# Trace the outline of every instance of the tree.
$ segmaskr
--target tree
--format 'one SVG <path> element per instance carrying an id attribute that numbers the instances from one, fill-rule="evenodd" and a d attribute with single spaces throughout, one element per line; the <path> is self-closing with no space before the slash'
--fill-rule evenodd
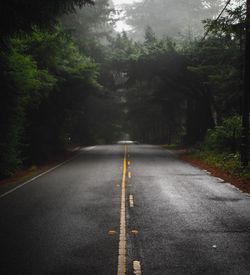
<path id="1" fill-rule="evenodd" d="M 56 18 L 61 15 L 65 13 L 71 12 L 75 10 L 75 6 L 81 6 L 87 4 L 91 4 L 95 3 L 91 0 L 52 0 L 54 1 L 46 0 L 11 0 L 7 1 L 1 1 L 0 6 L 0 35 L 5 37 L 17 32 L 21 30 L 24 31 L 32 31 L 32 26 L 36 25 L 42 27 L 46 27 L 54 25 Z"/>
<path id="2" fill-rule="evenodd" d="M 108 6 L 106 0 L 100 0 L 95 7 L 85 7 L 87 11 L 78 9 L 81 5 L 94 3 L 90 0 L 74 1 L 13 1 L 0 3 L 1 11 L 5 9 L 7 16 L 5 24 L 0 26 L 0 31 L 4 41 L 1 45 L 0 60 L 1 110 L 1 133 L 0 137 L 1 161 L 0 178 L 11 174 L 24 164 L 40 161 L 55 153 L 63 150 L 70 144 L 86 144 L 102 140 L 105 142 L 113 140 L 119 131 L 119 113 L 116 109 L 112 114 L 110 107 L 117 103 L 115 98 L 108 88 L 104 89 L 100 83 L 110 71 L 104 68 L 104 61 L 106 57 L 106 48 L 101 43 L 97 33 L 97 26 L 108 22 L 111 10 Z M 56 22 L 63 13 L 70 13 L 70 26 L 77 31 L 72 32 L 64 24 L 64 31 Z M 110 125 L 105 128 L 99 126 L 104 122 L 99 120 L 94 121 L 91 117 L 102 117 L 102 112 L 108 114 Z M 91 101 L 99 105 L 98 110 L 87 108 Z M 113 134 L 107 135 L 107 129 L 113 130 Z M 10 13 L 16 13 L 10 22 Z M 83 24 L 77 24 L 79 19 Z M 98 127 L 103 130 L 98 132 Z M 84 32 L 81 26 L 85 27 Z M 77 10 L 77 14 L 72 13 Z M 4 16 L 0 20 L 4 21 Z"/>
<path id="3" fill-rule="evenodd" d="M 250 60 L 249 62 L 250 56 L 249 52 L 250 50 L 250 1 L 248 0 L 247 1 L 246 6 L 247 10 L 246 17 L 246 35 L 245 56 L 245 61 L 244 82 L 244 88 L 243 99 L 242 130 L 242 141 L 241 156 L 241 160 L 244 167 L 248 167 L 247 166 L 249 162 L 249 112 L 250 98 L 249 94 L 250 86 L 249 78 L 250 70 Z"/>
<path id="4" fill-rule="evenodd" d="M 212 32 L 215 35 L 224 39 L 226 38 L 230 40 L 235 40 L 238 45 L 240 56 L 238 60 L 240 74 L 239 80 L 240 80 L 239 90 L 241 94 L 242 100 L 241 106 L 242 120 L 242 134 L 241 157 L 242 166 L 247 167 L 249 160 L 249 96 L 249 82 L 248 78 L 249 72 L 249 47 L 250 43 L 249 24 L 249 7 L 250 5 L 248 0 L 246 3 L 241 3 L 236 7 L 226 9 L 227 14 L 217 20 L 206 21 L 208 30 Z M 243 62 L 243 54 L 245 58 Z"/>
<path id="5" fill-rule="evenodd" d="M 22 163 L 21 153 L 24 142 L 25 129 L 24 126 L 27 121 L 25 110 L 32 99 L 34 103 L 39 101 L 40 91 L 46 92 L 50 90 L 55 83 L 55 78 L 45 69 L 40 70 L 32 57 L 20 53 L 16 46 L 19 42 L 15 39 L 11 40 L 12 49 L 5 54 L 1 53 L 0 60 L 5 63 L 1 72 L 1 78 L 5 81 L 1 81 L 0 120 L 0 149 L 1 153 L 0 162 L 0 177 L 8 176 L 14 172 Z"/>
<path id="6" fill-rule="evenodd" d="M 76 140 L 84 138 L 73 128 L 82 121 L 84 128 L 84 121 L 86 116 L 84 113 L 86 99 L 91 92 L 98 90 L 100 86 L 97 82 L 98 66 L 89 58 L 81 54 L 74 43 L 71 38 L 61 31 L 60 26 L 52 32 L 45 32 L 36 27 L 30 35 L 14 37 L 10 39 L 11 50 L 6 52 L 1 59 L 6 61 L 4 67 L 1 94 L 2 99 L 1 104 L 1 138 L 0 136 L 1 151 L 6 153 L 2 154 L 1 165 L 2 171 L 0 171 L 1 176 L 5 176 L 10 174 L 18 168 L 23 162 L 38 161 L 47 157 L 51 154 L 63 150 L 69 139 Z"/>

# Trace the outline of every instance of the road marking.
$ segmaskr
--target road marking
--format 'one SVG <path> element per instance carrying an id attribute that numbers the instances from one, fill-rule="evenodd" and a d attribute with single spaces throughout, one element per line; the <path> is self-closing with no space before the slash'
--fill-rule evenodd
<path id="1" fill-rule="evenodd" d="M 139 231 L 137 230 L 131 230 L 131 233 L 134 235 L 138 235 L 139 233 Z"/>
<path id="2" fill-rule="evenodd" d="M 116 234 L 116 231 L 114 230 L 109 230 L 108 235 L 112 235 L 111 236 Z"/>
<path id="3" fill-rule="evenodd" d="M 134 199 L 133 195 L 129 195 L 129 202 L 130 208 L 133 208 L 134 206 Z"/>
<path id="4" fill-rule="evenodd" d="M 127 146 L 126 144 L 124 149 L 123 170 L 122 179 L 121 190 L 121 194 L 120 215 L 120 228 L 119 243 L 118 264 L 118 268 L 117 275 L 125 275 L 126 273 L 126 184 L 127 156 Z"/>
<path id="5" fill-rule="evenodd" d="M 133 274 L 137 275 L 141 275 L 142 274 L 141 270 L 141 266 L 140 261 L 133 261 Z"/>
<path id="6" fill-rule="evenodd" d="M 218 177 L 215 178 L 220 182 L 226 182 L 224 180 Z"/>
<path id="7" fill-rule="evenodd" d="M 32 182 L 37 179 L 51 172 L 56 169 L 73 160 L 78 157 L 83 152 L 79 152 L 78 154 L 67 160 L 57 165 L 42 173 L 34 177 L 12 189 L 6 192 L 1 195 L 0 194 L 0 199 L 12 193 L 21 188 L 27 184 Z M 91 150 L 95 148 L 95 146 L 91 146 L 93 147 L 87 147 L 82 150 L 88 151 Z"/>
<path id="8" fill-rule="evenodd" d="M 131 179 L 132 175 L 132 174 L 129 170 L 128 174 L 128 178 Z"/>
<path id="9" fill-rule="evenodd" d="M 131 165 L 131 161 L 128 161 L 128 165 Z"/>
<path id="10" fill-rule="evenodd" d="M 81 150 L 89 151 L 95 148 L 97 146 L 88 146 L 90 147 L 86 147 Z"/>

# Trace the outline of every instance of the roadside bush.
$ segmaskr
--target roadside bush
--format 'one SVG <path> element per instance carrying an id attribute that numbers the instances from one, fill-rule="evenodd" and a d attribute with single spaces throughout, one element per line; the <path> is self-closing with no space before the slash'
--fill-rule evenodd
<path id="1" fill-rule="evenodd" d="M 241 130 L 241 120 L 240 116 L 236 115 L 233 116 L 228 118 L 224 120 L 220 126 L 217 126 L 213 129 L 209 130 L 207 134 L 204 142 L 202 146 L 204 151 L 205 150 L 209 150 L 221 152 L 236 152 L 238 151 L 240 146 Z"/>
<path id="2" fill-rule="evenodd" d="M 201 159 L 206 163 L 214 166 L 221 170 L 226 172 L 232 175 L 237 176 L 245 180 L 249 180 L 250 178 L 250 165 L 247 167 L 243 168 L 241 164 L 240 155 L 239 153 L 221 153 L 214 151 L 207 151 L 197 150 L 197 149 L 192 151 L 192 154 L 200 159 Z"/>
<path id="3" fill-rule="evenodd" d="M 190 153 L 201 159 L 208 164 L 213 165 L 223 171 L 227 172 L 232 175 L 237 176 L 243 179 L 250 179 L 250 166 L 243 168 L 241 162 L 240 154 L 241 130 L 241 119 L 239 115 L 235 115 L 224 120 L 220 126 L 216 126 L 213 130 L 209 130 L 203 143 L 198 146 Z"/>

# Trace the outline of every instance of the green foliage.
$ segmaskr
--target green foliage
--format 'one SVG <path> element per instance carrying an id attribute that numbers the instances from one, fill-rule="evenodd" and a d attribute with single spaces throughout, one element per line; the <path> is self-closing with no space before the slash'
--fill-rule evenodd
<path id="1" fill-rule="evenodd" d="M 225 169 L 237 171 L 239 156 L 240 119 L 239 115 L 241 107 L 239 101 L 242 83 L 241 77 L 244 24 L 244 5 L 238 8 L 231 7 L 219 21 L 208 20 L 204 23 L 210 31 L 209 35 L 202 41 L 191 40 L 191 32 L 199 31 L 197 12 L 203 16 L 216 14 L 221 1 L 208 1 L 194 0 L 188 1 L 156 0 L 154 5 L 148 0 L 136 4 L 128 11 L 130 23 L 135 27 L 134 32 L 140 42 L 135 42 L 124 32 L 115 36 L 112 30 L 111 9 L 107 0 L 99 0 L 94 7 L 88 6 L 83 9 L 76 8 L 83 4 L 93 2 L 88 0 L 46 1 L 24 1 L 11 1 L 0 4 L 8 18 L 1 16 L 0 32 L 5 43 L 1 43 L 0 64 L 0 136 L 1 164 L 0 177 L 8 176 L 24 163 L 36 162 L 62 150 L 69 145 L 114 142 L 124 132 L 130 133 L 131 138 L 144 142 L 161 143 L 181 143 L 194 144 L 202 141 L 206 136 L 202 149 L 209 162 L 223 163 Z M 70 14 L 61 17 L 61 25 L 54 24 L 55 20 L 65 12 Z M 186 37 L 185 43 L 180 42 L 180 32 Z M 158 38 L 163 36 L 178 37 L 177 43 L 173 38 Z M 176 10 L 184 15 L 176 17 Z"/>
<path id="2" fill-rule="evenodd" d="M 242 63 L 241 57 L 242 55 L 239 35 L 234 36 L 226 29 L 218 35 L 214 33 L 204 40 L 188 42 L 181 44 L 176 42 L 172 39 L 159 39 L 159 33 L 151 20 L 158 21 L 153 15 L 156 11 L 161 18 L 159 9 L 163 10 L 166 5 L 173 5 L 172 1 L 159 1 L 152 7 L 151 1 L 145 1 L 135 4 L 133 9 L 129 11 L 133 22 L 137 28 L 141 28 L 142 18 L 149 18 L 143 42 L 133 42 L 124 34 L 118 36 L 112 43 L 113 52 L 110 61 L 111 67 L 125 76 L 127 93 L 126 98 L 127 116 L 129 128 L 137 138 L 149 142 L 176 142 L 181 140 L 188 145 L 203 141 L 208 129 L 212 129 L 224 119 L 233 113 L 240 114 L 241 75 Z M 199 4 L 196 8 L 207 13 L 209 8 L 216 10 L 220 5 L 220 1 L 194 1 L 188 2 L 193 5 Z M 234 22 L 239 21 L 241 11 L 237 7 L 234 11 L 228 11 L 229 15 L 234 18 Z M 176 4 L 183 8 L 187 4 L 182 2 Z M 144 17 L 147 13 L 152 15 Z M 170 26 L 163 25 L 166 29 Z M 233 146 L 238 146 L 238 141 Z M 231 23 L 230 19 L 226 24 Z M 219 27 L 214 25 L 213 28 Z"/>
<path id="3" fill-rule="evenodd" d="M 224 119 L 221 125 L 217 126 L 213 129 L 208 131 L 207 135 L 204 141 L 203 146 L 205 150 L 214 150 L 220 152 L 227 152 L 225 151 L 232 152 L 239 151 L 240 147 L 241 131 L 241 118 L 237 115 Z"/>
<path id="4" fill-rule="evenodd" d="M 177 84 L 174 79 L 178 78 L 182 79 L 182 73 L 185 73 L 184 56 L 178 53 L 173 42 L 168 39 L 157 39 L 151 28 L 148 28 L 145 37 L 144 43 L 134 43 L 127 37 L 125 33 L 119 36 L 113 41 L 112 48 L 114 52 L 110 61 L 112 68 L 114 68 L 119 72 L 126 72 L 124 78 L 126 85 L 126 96 L 127 126 L 132 137 L 143 142 L 165 142 L 175 136 L 180 127 L 183 99 L 182 94 L 185 90 Z"/>
<path id="5" fill-rule="evenodd" d="M 239 153 L 220 153 L 216 151 L 193 150 L 193 155 L 201 159 L 206 163 L 210 165 L 213 165 L 219 169 L 228 173 L 229 174 L 242 178 L 244 180 L 249 180 L 250 178 L 250 166 L 246 167 L 243 168 L 242 165 Z"/>
<path id="6" fill-rule="evenodd" d="M 5 69 L 2 73 L 1 78 L 2 79 L 1 86 L 1 117 L 0 130 L 1 134 L 0 139 L 1 162 L 0 171 L 0 176 L 7 176 L 16 170 L 22 162 L 20 157 L 24 134 L 24 125 L 26 121 L 26 115 L 25 111 L 28 105 L 33 100 L 32 102 L 39 101 L 39 90 L 49 86 L 53 86 L 55 79 L 51 76 L 50 76 L 46 70 L 39 70 L 36 63 L 31 56 L 22 55 L 14 46 L 9 52 L 0 56 L 0 58 L 5 64 Z"/>
<path id="7" fill-rule="evenodd" d="M 211 164 L 220 169 L 232 175 L 240 177 L 243 179 L 250 179 L 250 166 L 242 168 L 240 153 L 241 135 L 241 119 L 239 115 L 235 115 L 228 118 L 224 119 L 220 125 L 211 130 L 209 130 L 205 139 L 192 153 L 199 158 L 200 158 L 208 164 Z"/>
<path id="8" fill-rule="evenodd" d="M 108 0 L 99 0 L 95 2 L 95 5 L 89 5 L 82 8 L 78 8 L 72 13 L 66 14 L 60 18 L 63 26 L 65 30 L 69 31 L 79 44 L 84 44 L 82 45 L 88 44 L 92 39 L 100 41 L 102 38 L 109 37 L 109 35 L 112 31 L 113 20 L 111 19 L 111 15 L 114 11 L 110 6 Z"/>
<path id="9" fill-rule="evenodd" d="M 23 161 L 35 161 L 44 158 L 52 153 L 63 149 L 73 130 L 75 135 L 77 135 L 76 131 L 71 128 L 83 118 L 85 100 L 91 91 L 100 89 L 100 85 L 97 83 L 98 71 L 98 66 L 89 58 L 81 54 L 70 37 L 65 34 L 58 27 L 52 32 L 44 32 L 35 27 L 31 34 L 11 38 L 9 46 L 10 50 L 1 56 L 1 60 L 5 60 L 5 65 L 2 77 L 4 86 L 1 92 L 1 97 L 4 97 L 1 120 L 1 148 L 3 153 L 1 161 L 1 176 L 6 176 L 13 172 L 21 165 Z"/>
<path id="10" fill-rule="evenodd" d="M 246 2 L 244 1 L 235 1 L 235 3 L 231 3 L 231 7 L 230 5 L 226 10 L 226 14 L 218 19 L 217 20 L 209 19 L 204 20 L 203 22 L 205 25 L 205 29 L 210 32 L 208 33 L 213 36 L 222 38 L 223 37 L 227 39 L 228 39 L 228 37 L 239 39 L 243 39 L 242 35 L 244 32 L 243 26 L 246 18 Z"/>
<path id="11" fill-rule="evenodd" d="M 88 134 L 89 142 L 99 144 L 107 144 L 113 143 L 119 140 L 121 131 L 122 131 L 121 126 L 122 115 L 121 108 L 121 104 L 116 96 L 111 92 L 106 92 L 99 96 L 90 96 L 87 100 L 86 106 L 87 120 L 86 124 L 89 130 Z"/>
<path id="12" fill-rule="evenodd" d="M 78 8 L 87 3 L 94 3 L 90 0 L 68 0 L 66 1 L 38 1 L 27 3 L 12 1 L 0 4 L 1 11 L 5 9 L 8 18 L 1 17 L 0 22 L 5 21 L 5 25 L 1 25 L 0 32 L 4 38 L 6 44 L 1 44 L 0 71 L 1 98 L 0 111 L 1 133 L 0 137 L 1 161 L 0 177 L 6 177 L 13 173 L 22 165 L 41 161 L 73 144 L 85 144 L 115 141 L 121 131 L 119 123 L 121 113 L 119 107 L 119 101 L 110 90 L 114 82 L 107 80 L 112 74 L 109 67 L 104 64 L 109 57 L 109 49 L 100 43 L 107 43 L 111 29 L 110 10 L 107 0 L 100 0 L 94 7 L 89 5 L 82 9 Z M 54 23 L 64 13 L 70 14 L 61 18 L 63 27 Z M 102 88 L 105 82 L 106 89 Z M 15 11 L 15 16 L 10 15 Z"/>
<path id="13" fill-rule="evenodd" d="M 79 125 L 80 120 L 85 120 L 84 116 L 85 104 L 86 99 L 92 91 L 99 89 L 99 85 L 97 82 L 98 70 L 98 66 L 89 58 L 80 53 L 76 46 L 70 37 L 57 28 L 53 33 L 40 32 L 39 30 L 35 30 L 33 34 L 27 39 L 25 50 L 33 55 L 39 65 L 43 68 L 47 68 L 52 75 L 57 79 L 56 84 L 50 96 L 44 98 L 38 111 L 32 106 L 28 109 L 28 113 L 31 118 L 30 122 L 30 126 L 27 133 L 29 148 L 27 155 L 33 156 L 33 158 L 38 159 L 42 156 L 47 156 L 51 153 L 62 150 L 68 143 L 68 137 L 72 140 L 78 139 L 74 126 Z"/>
<path id="14" fill-rule="evenodd" d="M 175 142 L 180 141 L 185 123 L 193 142 L 196 142 L 204 137 L 207 129 L 213 126 L 209 95 L 194 72 L 188 71 L 188 66 L 192 62 L 187 53 L 178 47 L 172 39 L 158 39 L 150 27 L 145 34 L 145 41 L 142 43 L 135 43 L 128 38 L 125 34 L 117 37 L 112 44 L 113 53 L 110 62 L 112 67 L 117 71 L 125 74 L 124 80 L 126 81 L 127 97 L 127 109 L 128 113 L 127 117 L 130 131 L 134 139 L 146 142 L 170 143 L 176 138 Z M 190 116 L 186 119 L 186 112 Z"/>
<path id="15" fill-rule="evenodd" d="M 6 72 L 6 77 L 10 77 L 11 81 L 19 91 L 21 94 L 25 95 L 25 99 L 27 103 L 31 100 L 38 103 L 41 96 L 41 91 L 45 92 L 51 90 L 56 83 L 56 79 L 53 75 L 49 73 L 47 68 L 39 68 L 36 60 L 31 55 L 27 55 L 19 49 L 24 46 L 26 40 L 15 38 L 11 40 L 12 49 L 8 57 L 7 65 L 8 69 Z"/>
<path id="16" fill-rule="evenodd" d="M 32 27 L 35 25 L 48 28 L 54 25 L 57 17 L 65 13 L 73 12 L 76 6 L 81 6 L 85 4 L 92 4 L 95 2 L 91 0 L 52 0 L 54 1 L 46 0 L 17 0 L 11 0 L 7 1 L 1 1 L 0 6 L 0 32 L 1 36 L 7 36 L 11 35 L 20 31 L 32 31 Z"/>

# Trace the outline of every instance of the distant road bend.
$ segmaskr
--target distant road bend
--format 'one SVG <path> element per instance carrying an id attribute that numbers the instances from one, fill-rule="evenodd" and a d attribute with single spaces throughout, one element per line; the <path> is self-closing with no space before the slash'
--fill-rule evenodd
<path id="1" fill-rule="evenodd" d="M 77 157 L 15 190 L 0 190 L 0 274 L 33 274 L 92 274 L 109 275 L 142 274 L 153 275 L 184 274 L 250 274 L 250 197 L 228 184 L 201 170 L 179 160 L 170 152 L 158 146 L 144 145 L 119 145 L 87 147 Z"/>

